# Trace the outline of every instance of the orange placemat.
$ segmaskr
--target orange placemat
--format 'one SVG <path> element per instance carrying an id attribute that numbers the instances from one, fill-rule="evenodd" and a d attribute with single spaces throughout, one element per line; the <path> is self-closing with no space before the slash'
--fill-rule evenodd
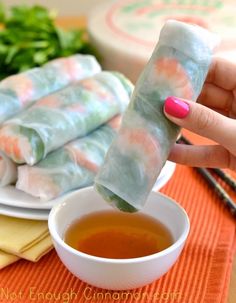
<path id="1" fill-rule="evenodd" d="M 48 254 L 37 263 L 31 263 L 23 260 L 11 265 L 0 271 L 0 302 L 20 302 L 25 303 L 32 302 L 133 302 L 150 302 L 213 303 L 222 303 L 226 302 L 233 256 L 235 249 L 235 222 L 228 211 L 222 204 L 217 197 L 196 172 L 192 168 L 177 166 L 174 176 L 161 191 L 179 202 L 185 209 L 190 217 L 191 229 L 187 244 L 179 260 L 166 275 L 148 286 L 130 291 L 111 291 L 98 289 L 87 284 L 74 277 L 62 264 L 54 251 Z"/>

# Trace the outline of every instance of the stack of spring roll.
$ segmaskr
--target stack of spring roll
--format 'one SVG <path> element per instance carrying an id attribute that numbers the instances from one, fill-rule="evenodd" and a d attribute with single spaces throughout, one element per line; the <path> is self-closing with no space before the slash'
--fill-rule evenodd
<path id="1" fill-rule="evenodd" d="M 104 160 L 107 151 L 116 134 L 120 121 L 120 115 L 127 107 L 134 87 L 121 73 L 103 71 L 95 58 L 89 55 L 75 55 L 67 58 L 56 59 L 39 68 L 35 68 L 20 74 L 9 77 L 0 82 L 0 186 L 6 186 L 13 183 L 18 189 L 44 200 L 53 199 L 66 192 L 78 188 L 91 185 L 98 170 Z"/>

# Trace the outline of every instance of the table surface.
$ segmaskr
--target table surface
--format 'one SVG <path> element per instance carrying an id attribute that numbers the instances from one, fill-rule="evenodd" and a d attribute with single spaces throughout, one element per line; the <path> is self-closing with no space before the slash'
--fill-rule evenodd
<path id="1" fill-rule="evenodd" d="M 82 16 L 80 17 L 75 17 L 71 16 L 73 17 L 60 17 L 57 22 L 57 23 L 65 28 L 78 27 L 87 25 L 86 24 L 86 18 Z M 229 290 L 228 303 L 235 303 L 236 301 L 236 255 L 234 258 L 233 265 L 233 269 L 231 275 L 230 285 Z"/>

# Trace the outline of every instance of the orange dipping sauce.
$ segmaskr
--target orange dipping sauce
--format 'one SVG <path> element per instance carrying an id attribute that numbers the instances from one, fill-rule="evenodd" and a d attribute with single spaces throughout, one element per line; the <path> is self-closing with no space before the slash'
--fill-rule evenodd
<path id="1" fill-rule="evenodd" d="M 93 256 L 116 259 L 125 259 L 141 257 L 157 253 L 169 247 L 173 242 L 172 235 L 166 227 L 154 218 L 148 215 L 137 213 L 133 214 L 121 212 L 114 210 L 107 211 L 102 211 L 91 213 L 78 219 L 70 225 L 65 234 L 64 241 L 70 246 L 79 251 Z"/>

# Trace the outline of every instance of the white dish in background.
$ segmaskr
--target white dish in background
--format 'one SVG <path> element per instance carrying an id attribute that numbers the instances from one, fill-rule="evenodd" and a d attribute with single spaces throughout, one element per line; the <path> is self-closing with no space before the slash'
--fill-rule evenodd
<path id="1" fill-rule="evenodd" d="M 13 186 L 7 186 L 0 189 L 0 214 L 7 215 L 15 217 L 31 219 L 40 220 L 47 220 L 49 211 L 52 207 L 61 201 L 61 199 L 66 199 L 66 196 L 72 194 L 70 192 L 56 199 L 48 201 L 42 201 L 38 198 L 32 196 L 21 191 L 17 189 Z M 176 164 L 172 162 L 167 161 L 160 174 L 153 188 L 153 191 L 157 191 L 165 185 L 169 181 L 173 174 L 175 170 Z M 74 191 L 81 191 L 79 189 Z"/>
<path id="2" fill-rule="evenodd" d="M 143 69 L 147 63 L 158 41 L 160 32 L 165 22 L 169 19 L 174 19 L 188 23 L 191 22 L 205 27 L 221 36 L 221 43 L 218 48 L 222 51 L 235 49 L 236 45 L 235 27 L 236 23 L 235 14 L 235 1 L 219 1 L 223 5 L 216 5 L 216 1 L 199 1 L 198 5 L 193 1 L 164 1 L 150 0 L 137 5 L 137 0 L 130 0 L 128 1 L 121 0 L 107 1 L 100 5 L 96 5 L 89 15 L 87 27 L 90 40 L 101 55 L 101 63 L 104 69 L 120 71 L 135 83 Z M 160 6 L 157 2 L 161 2 Z"/>

